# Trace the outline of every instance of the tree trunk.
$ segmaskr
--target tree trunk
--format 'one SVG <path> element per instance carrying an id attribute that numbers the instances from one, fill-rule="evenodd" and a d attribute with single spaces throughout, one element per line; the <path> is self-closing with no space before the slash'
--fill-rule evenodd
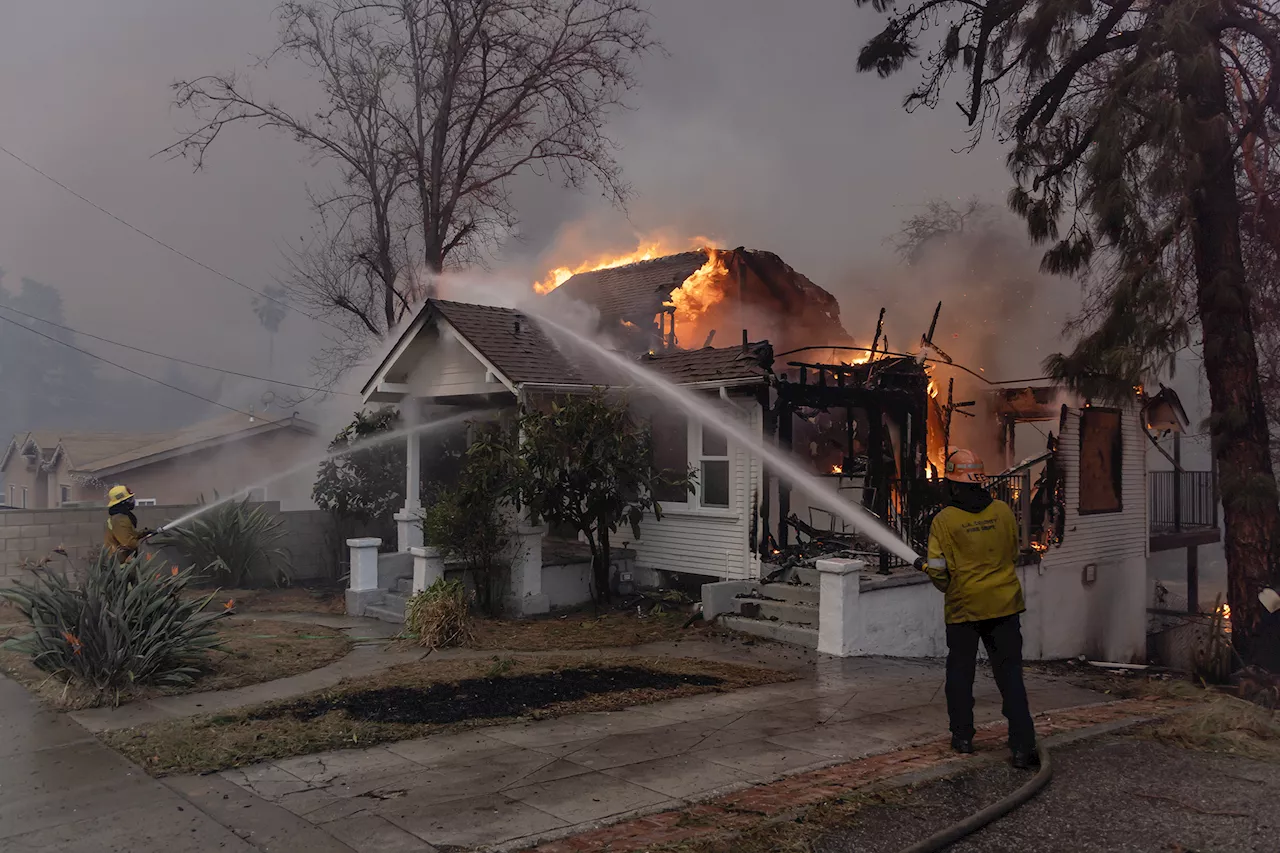
<path id="1" fill-rule="evenodd" d="M 610 534 L 607 522 L 602 519 L 598 523 L 599 550 L 595 556 L 594 579 L 598 598 L 601 603 L 607 603 L 610 598 L 610 582 L 609 571 L 611 559 Z"/>
<path id="2" fill-rule="evenodd" d="M 1280 660 L 1280 640 L 1257 596 L 1263 588 L 1278 585 L 1277 535 L 1280 519 L 1251 315 L 1251 290 L 1244 273 L 1239 226 L 1240 211 L 1234 171 L 1234 154 L 1227 116 L 1226 83 L 1217 42 L 1205 22 L 1221 11 L 1216 2 L 1202 7 L 1200 25 L 1188 28 L 1197 40 L 1179 53 L 1178 84 L 1185 105 L 1183 128 L 1189 151 L 1187 176 L 1197 288 L 1197 302 L 1203 337 L 1204 363 L 1211 396 L 1211 429 L 1213 452 L 1218 466 L 1226 532 L 1225 541 L 1233 643 L 1244 661 L 1276 670 Z"/>

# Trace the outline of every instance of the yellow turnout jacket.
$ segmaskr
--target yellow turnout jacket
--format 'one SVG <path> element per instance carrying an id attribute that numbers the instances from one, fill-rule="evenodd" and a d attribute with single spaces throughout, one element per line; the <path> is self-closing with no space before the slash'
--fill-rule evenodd
<path id="1" fill-rule="evenodd" d="M 945 623 L 952 624 L 993 619 L 1020 613 L 1025 610 L 1024 594 L 1016 572 L 1016 564 L 1019 552 L 1017 523 L 1010 507 L 1000 500 L 993 500 L 980 511 L 972 512 L 954 505 L 943 508 L 933 521 L 930 530 L 926 571 L 937 588 L 945 594 Z"/>
<path id="2" fill-rule="evenodd" d="M 104 544 L 106 548 L 123 559 L 127 559 L 136 555 L 140 541 L 140 535 L 128 514 L 121 513 L 108 516 L 105 529 Z"/>

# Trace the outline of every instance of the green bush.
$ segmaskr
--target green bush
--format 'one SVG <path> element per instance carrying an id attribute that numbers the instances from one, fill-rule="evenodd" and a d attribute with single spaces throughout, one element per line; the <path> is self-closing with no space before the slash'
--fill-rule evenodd
<path id="1" fill-rule="evenodd" d="M 473 631 L 469 605 L 469 595 L 461 581 L 440 578 L 426 589 L 412 596 L 406 604 L 405 627 L 422 645 L 432 649 L 466 644 L 473 639 Z"/>
<path id="2" fill-rule="evenodd" d="M 31 622 L 31 632 L 4 642 L 5 649 L 30 656 L 35 666 L 72 685 L 88 689 L 100 697 L 138 685 L 189 686 L 198 676 L 207 652 L 221 643 L 213 624 L 227 613 L 201 613 L 212 597 L 193 598 L 180 595 L 193 578 L 193 572 L 170 567 L 154 556 L 122 563 L 104 548 L 79 586 L 49 569 L 37 569 L 31 582 L 21 582 L 0 591 L 0 598 L 10 602 Z"/>
<path id="3" fill-rule="evenodd" d="M 164 530 L 151 538 L 151 545 L 173 547 L 187 564 L 201 571 L 207 579 L 220 586 L 233 588 L 288 584 L 291 568 L 288 553 L 277 545 L 285 537 L 284 520 L 260 507 L 249 506 L 249 498 L 239 501 L 227 501 L 186 522 L 182 527 Z"/>

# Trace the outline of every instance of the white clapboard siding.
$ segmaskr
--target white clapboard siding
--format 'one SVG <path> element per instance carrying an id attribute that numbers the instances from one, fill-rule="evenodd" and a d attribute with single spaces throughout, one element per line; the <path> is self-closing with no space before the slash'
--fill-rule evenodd
<path id="1" fill-rule="evenodd" d="M 1078 567 L 1088 563 L 1108 564 L 1131 558 L 1146 557 L 1148 545 L 1146 464 L 1146 440 L 1138 411 L 1130 406 L 1122 412 L 1123 453 L 1122 462 L 1122 490 L 1123 512 L 1087 515 L 1079 515 L 1080 416 L 1078 409 L 1069 411 L 1060 439 L 1059 454 L 1066 477 L 1066 520 L 1063 541 L 1060 547 L 1050 549 L 1044 556 L 1045 568 Z"/>
<path id="2" fill-rule="evenodd" d="M 445 397 L 501 390 L 502 386 L 488 379 L 486 366 L 460 343 L 448 337 L 436 334 L 425 343 L 423 356 L 416 361 L 416 366 L 408 381 L 414 396 L 427 397 Z"/>
<path id="3" fill-rule="evenodd" d="M 694 573 L 722 578 L 743 579 L 758 576 L 758 564 L 750 550 L 750 521 L 754 506 L 756 486 L 759 480 L 760 462 L 738 444 L 731 442 L 729 448 L 731 459 L 731 507 L 727 510 L 692 511 L 673 508 L 665 508 L 661 522 L 648 513 L 641 525 L 641 539 L 630 546 L 636 553 L 637 565 L 656 570 Z M 761 434 L 762 416 L 758 404 L 743 400 L 740 405 L 750 409 L 747 424 L 754 434 Z"/>

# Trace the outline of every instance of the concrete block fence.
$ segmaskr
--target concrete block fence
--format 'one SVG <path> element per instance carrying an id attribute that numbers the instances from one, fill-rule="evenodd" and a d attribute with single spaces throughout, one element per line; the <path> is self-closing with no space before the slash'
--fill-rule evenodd
<path id="1" fill-rule="evenodd" d="M 41 560 L 59 547 L 65 550 L 75 570 L 82 570 L 102 546 L 107 511 L 104 507 L 78 508 L 0 511 L 0 586 L 7 586 L 30 572 L 24 564 Z M 260 505 L 284 520 L 286 533 L 280 545 L 291 554 L 294 578 L 301 581 L 328 576 L 340 555 L 329 551 L 344 544 L 327 542 L 328 515 L 320 510 L 282 511 L 278 502 L 268 502 Z M 155 528 L 190 511 L 192 506 L 140 507 L 135 513 L 142 528 Z M 60 570 L 66 568 L 67 560 L 55 554 L 52 566 Z"/>

